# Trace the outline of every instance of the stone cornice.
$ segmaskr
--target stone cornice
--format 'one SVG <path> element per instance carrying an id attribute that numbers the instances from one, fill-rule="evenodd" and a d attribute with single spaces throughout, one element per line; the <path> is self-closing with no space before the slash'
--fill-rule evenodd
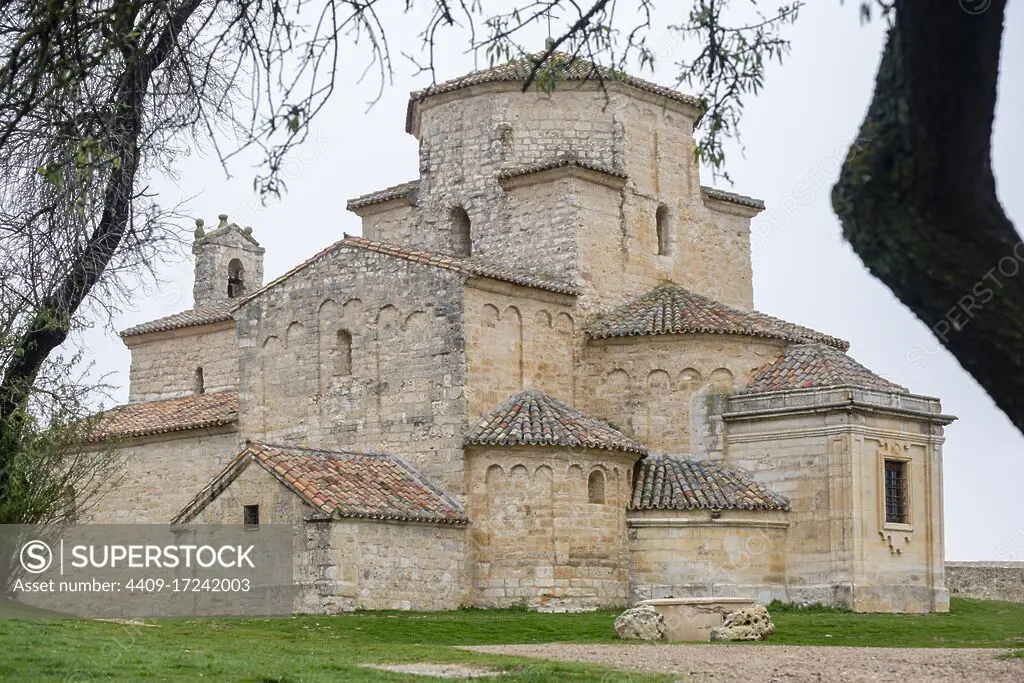
<path id="1" fill-rule="evenodd" d="M 897 439 L 916 445 L 939 445 L 945 442 L 945 438 L 941 436 L 922 434 L 913 434 L 897 430 L 890 430 L 860 425 L 844 423 L 825 427 L 814 427 L 799 429 L 784 429 L 742 433 L 738 434 L 730 432 L 726 437 L 728 444 L 753 443 L 758 443 L 791 439 L 799 440 L 809 437 L 852 435 L 874 438 Z"/>
<path id="2" fill-rule="evenodd" d="M 583 180 L 607 187 L 617 191 L 623 188 L 628 179 L 626 175 L 611 170 L 599 168 L 574 159 L 552 161 L 551 163 L 504 173 L 499 178 L 502 188 L 506 191 L 567 178 L 571 178 Z"/>
<path id="3" fill-rule="evenodd" d="M 955 420 L 955 416 L 940 413 L 939 400 L 931 397 L 883 392 L 849 387 L 838 387 L 827 389 L 810 389 L 730 396 L 728 409 L 721 417 L 727 422 L 806 414 L 824 413 L 840 411 L 909 417 L 934 424 L 946 425 Z"/>

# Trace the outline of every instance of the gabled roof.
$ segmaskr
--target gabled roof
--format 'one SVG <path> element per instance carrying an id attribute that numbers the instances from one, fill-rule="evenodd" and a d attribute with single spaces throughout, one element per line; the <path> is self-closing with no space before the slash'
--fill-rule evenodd
<path id="1" fill-rule="evenodd" d="M 565 294 L 578 294 L 576 286 L 547 275 L 538 275 L 510 266 L 488 262 L 475 257 L 463 257 L 421 250 L 409 247 L 370 240 L 365 238 L 346 234 L 344 241 L 345 245 L 358 247 L 385 255 L 399 258 L 430 266 L 452 271 L 469 276 L 484 277 Z"/>
<path id="2" fill-rule="evenodd" d="M 249 442 L 245 448 L 201 491 L 172 520 L 172 524 L 187 523 L 193 519 L 249 466 L 256 463 L 320 513 L 332 517 L 462 524 L 469 521 L 461 507 L 429 482 L 401 459 L 395 456 L 348 453 Z"/>
<path id="3" fill-rule="evenodd" d="M 223 307 L 206 307 L 194 308 L 133 326 L 121 332 L 120 337 L 125 338 L 155 332 L 200 325 L 215 323 L 232 319 L 231 310 L 234 302 L 229 302 Z"/>
<path id="4" fill-rule="evenodd" d="M 605 422 L 586 415 L 569 405 L 539 390 L 534 389 L 522 392 L 511 397 L 482 419 L 469 432 L 464 441 L 466 445 L 542 445 L 604 449 L 643 454 L 647 452 L 646 447 L 623 434 Z"/>
<path id="5" fill-rule="evenodd" d="M 746 472 L 740 469 L 727 467 L 723 463 L 668 455 L 647 456 L 637 463 L 630 506 L 631 510 L 652 510 L 735 509 L 758 510 L 789 510 L 789 500 L 766 486 L 757 482 Z"/>
<path id="6" fill-rule="evenodd" d="M 119 438 L 128 438 L 226 425 L 236 421 L 238 414 L 237 392 L 233 389 L 223 391 L 192 395 L 155 401 L 132 403 L 116 407 L 98 415 L 93 441 Z"/>
<path id="7" fill-rule="evenodd" d="M 772 361 L 758 369 L 750 381 L 739 393 L 754 393 L 825 387 L 851 387 L 898 393 L 909 393 L 905 387 L 889 381 L 875 374 L 843 352 L 823 344 L 802 344 L 789 347 Z"/>
<path id="8" fill-rule="evenodd" d="M 650 93 L 693 106 L 703 112 L 705 104 L 700 98 L 630 75 L 620 70 L 597 65 L 591 61 L 562 52 L 555 51 L 542 63 L 537 75 L 538 80 L 552 79 L 556 82 L 561 81 L 615 81 Z M 416 103 L 438 94 L 450 92 L 481 84 L 505 82 L 525 82 L 539 61 L 544 58 L 546 50 L 521 57 L 496 66 L 476 71 L 411 93 L 407 113 L 407 133 L 412 131 L 413 110 Z"/>
<path id="9" fill-rule="evenodd" d="M 354 247 L 428 266 L 456 272 L 463 275 L 483 277 L 560 293 L 574 295 L 580 293 L 574 285 L 546 275 L 537 275 L 512 267 L 490 263 L 475 257 L 462 257 L 367 239 L 345 233 L 344 239 L 333 244 L 247 296 L 240 300 L 234 310 L 282 283 L 343 247 Z"/>
<path id="10" fill-rule="evenodd" d="M 731 334 L 771 338 L 794 342 L 821 342 L 845 351 L 850 344 L 846 341 L 754 311 L 744 311 L 687 290 L 673 283 L 664 283 L 591 322 L 586 329 L 590 337 L 597 339 L 630 336 L 698 333 Z"/>

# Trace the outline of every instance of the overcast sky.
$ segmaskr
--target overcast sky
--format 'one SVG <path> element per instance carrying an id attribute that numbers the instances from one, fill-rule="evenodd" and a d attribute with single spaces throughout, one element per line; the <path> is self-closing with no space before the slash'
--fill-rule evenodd
<path id="1" fill-rule="evenodd" d="M 917 393 L 942 398 L 944 411 L 960 417 L 946 432 L 944 475 L 947 558 L 957 560 L 1024 560 L 1024 513 L 1020 495 L 1024 474 L 1024 440 L 978 385 L 938 343 L 929 330 L 870 275 L 845 242 L 829 203 L 829 189 L 867 108 L 883 41 L 881 21 L 861 27 L 857 15 L 858 2 L 815 0 L 789 31 L 794 48 L 783 64 L 769 67 L 764 91 L 749 100 L 742 126 L 745 155 L 737 147 L 729 150 L 728 169 L 736 185 L 722 187 L 764 199 L 769 209 L 753 221 L 755 306 L 760 310 L 850 340 L 850 354 L 869 368 Z M 408 92 L 429 85 L 431 78 L 398 59 L 392 84 L 387 85 L 380 100 L 368 110 L 378 85 L 371 76 L 359 83 L 360 67 L 341 77 L 333 102 L 316 122 L 310 139 L 286 168 L 289 192 L 265 208 L 252 191 L 253 167 L 244 161 L 233 165 L 228 179 L 215 159 L 199 150 L 178 162 L 179 179 L 154 179 L 152 186 L 165 206 L 186 202 L 186 211 L 212 225 L 220 212 L 254 229 L 254 236 L 266 247 L 265 280 L 272 279 L 348 232 L 359 234 L 360 220 L 345 210 L 345 199 L 417 177 L 417 142 L 403 131 Z M 994 145 L 994 163 L 1000 198 L 1017 226 L 1024 218 L 1024 91 L 1024 12 L 1019 3 L 1010 6 L 1004 38 Z M 183 258 L 160 268 L 163 284 L 140 286 L 135 310 L 125 311 L 116 322 L 117 329 L 191 307 L 192 263 Z M 129 353 L 116 336 L 97 329 L 84 336 L 89 358 L 120 388 L 114 398 L 126 401 Z M 441 52 L 438 79 L 444 80 L 487 65 L 454 40 Z M 672 38 L 655 39 L 659 69 L 638 74 L 669 86 L 673 83 L 672 62 L 683 48 Z M 416 20 L 397 18 L 391 43 L 402 50 L 414 44 Z M 665 25 L 680 19 L 664 12 L 657 20 Z M 540 50 L 546 30 L 536 35 Z"/>

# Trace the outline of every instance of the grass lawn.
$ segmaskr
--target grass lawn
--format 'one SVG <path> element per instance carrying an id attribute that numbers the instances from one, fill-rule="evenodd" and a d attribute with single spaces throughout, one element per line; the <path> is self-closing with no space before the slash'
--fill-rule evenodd
<path id="1" fill-rule="evenodd" d="M 454 645 L 557 642 L 593 643 L 616 642 L 612 625 L 616 612 L 607 611 L 579 614 L 541 614 L 511 610 L 469 610 L 444 613 L 367 612 L 325 617 L 255 620 L 153 620 L 146 626 L 75 620 L 0 620 L 0 680 L 58 681 L 197 681 L 304 682 L 339 681 L 423 681 L 428 679 L 359 668 L 363 662 L 458 662 L 508 671 L 506 675 L 486 681 L 582 681 L 648 683 L 671 681 L 666 677 L 618 674 L 605 668 L 476 654 L 454 649 Z M 772 613 L 778 629 L 774 643 L 867 646 L 960 647 L 1024 647 L 1024 604 L 953 599 L 949 615 L 860 615 L 820 609 L 777 609 Z"/>

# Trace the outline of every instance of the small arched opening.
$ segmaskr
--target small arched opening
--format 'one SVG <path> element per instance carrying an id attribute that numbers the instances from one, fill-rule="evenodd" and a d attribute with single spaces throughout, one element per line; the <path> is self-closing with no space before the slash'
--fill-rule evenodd
<path id="1" fill-rule="evenodd" d="M 671 240 L 670 217 L 668 207 L 661 203 L 656 210 L 656 227 L 658 255 L 669 255 L 671 248 Z"/>
<path id="2" fill-rule="evenodd" d="M 605 478 L 604 474 L 601 470 L 595 469 L 590 474 L 588 478 L 588 502 L 595 504 L 605 504 Z"/>
<path id="3" fill-rule="evenodd" d="M 336 336 L 334 366 L 333 372 L 334 376 L 350 376 L 352 372 L 352 338 L 350 333 L 346 330 L 339 330 Z"/>
<path id="4" fill-rule="evenodd" d="M 242 263 L 239 259 L 235 258 L 230 261 L 228 267 L 227 294 L 229 298 L 237 298 L 243 295 L 245 290 L 244 279 L 244 269 Z"/>
<path id="5" fill-rule="evenodd" d="M 195 368 L 193 382 L 193 393 L 198 394 L 205 394 L 205 384 L 203 367 L 200 367 Z"/>
<path id="6" fill-rule="evenodd" d="M 452 239 L 453 254 L 461 256 L 472 256 L 471 223 L 468 214 L 464 208 L 457 206 L 452 208 L 450 217 L 451 221 Z"/>

